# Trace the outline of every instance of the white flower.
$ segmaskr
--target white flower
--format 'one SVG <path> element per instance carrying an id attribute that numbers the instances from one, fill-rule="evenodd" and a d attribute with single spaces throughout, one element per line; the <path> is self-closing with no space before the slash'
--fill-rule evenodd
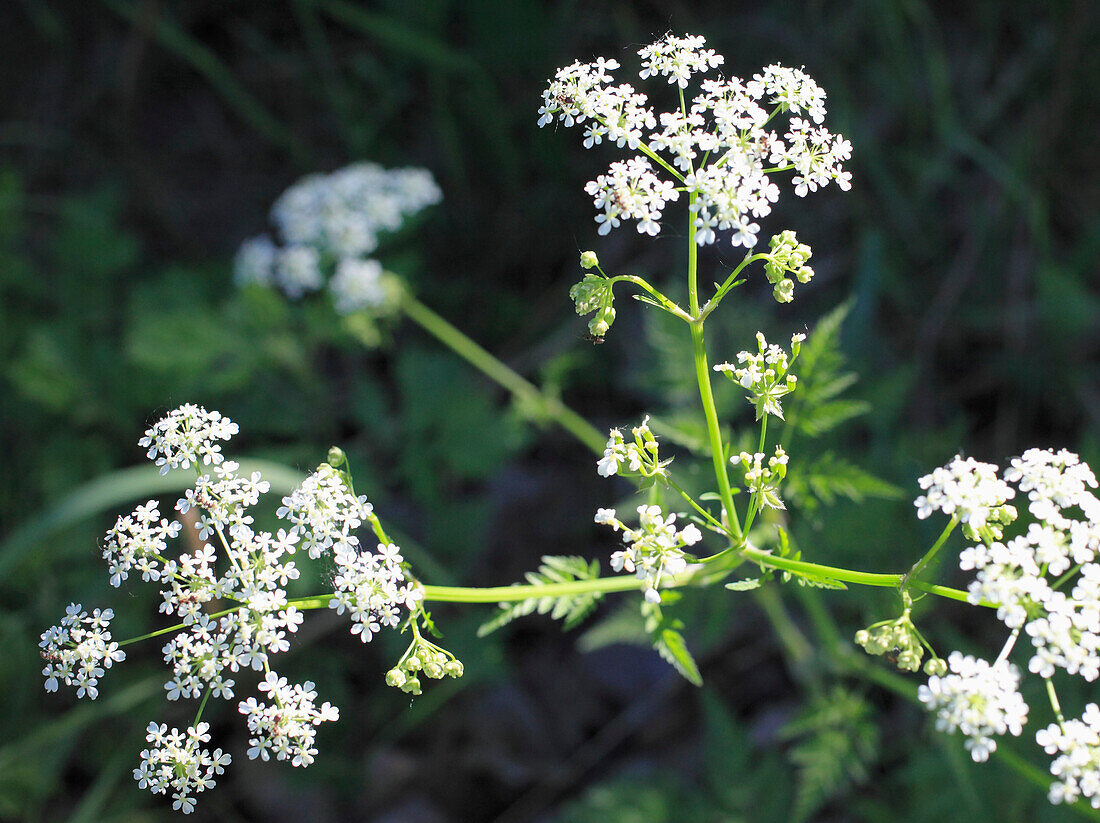
<path id="1" fill-rule="evenodd" d="M 353 533 L 374 510 L 365 496 L 356 497 L 349 492 L 342 476 L 326 462 L 312 474 L 289 496 L 282 499 L 283 505 L 277 511 L 277 516 L 289 521 L 301 539 L 301 546 L 307 550 L 311 558 L 315 559 L 330 549 L 355 549 L 360 542 Z"/>
<path id="2" fill-rule="evenodd" d="M 348 314 L 361 309 L 379 306 L 386 300 L 387 294 L 382 278 L 382 266 L 378 261 L 346 258 L 340 261 L 332 278 L 329 282 L 329 287 L 337 314 Z"/>
<path id="3" fill-rule="evenodd" d="M 1095 499 L 1087 489 L 1097 487 L 1096 477 L 1086 463 L 1081 462 L 1079 456 L 1064 449 L 1056 453 L 1051 450 L 1033 448 L 1028 450 L 1019 458 L 1014 458 L 1004 473 L 1005 480 L 1017 484 L 1021 492 L 1028 492 L 1029 509 L 1036 518 L 1057 524 L 1061 523 L 1061 510 L 1077 506 L 1088 505 Z"/>
<path id="4" fill-rule="evenodd" d="M 39 652 L 46 663 L 42 673 L 46 677 L 45 690 L 52 692 L 57 691 L 59 683 L 77 688 L 77 698 L 87 697 L 93 700 L 98 696 L 98 679 L 116 662 L 124 660 L 126 656 L 107 628 L 114 615 L 111 609 L 95 609 L 89 617 L 80 604 L 72 603 L 66 610 L 66 614 L 59 625 L 52 626 L 40 635 Z"/>
<path id="5" fill-rule="evenodd" d="M 614 510 L 599 509 L 594 522 L 611 526 L 617 531 L 622 530 L 625 548 L 612 554 L 610 562 L 614 571 L 632 573 L 644 582 L 645 596 L 649 602 L 660 603 L 659 585 L 664 574 L 679 575 L 687 569 L 687 561 L 682 548 L 698 543 L 703 535 L 693 523 L 678 531 L 675 525 L 676 514 L 664 515 L 659 506 L 640 505 L 637 509 L 639 517 L 639 529 L 630 529 L 616 519 Z"/>
<path id="6" fill-rule="evenodd" d="M 1028 708 L 1018 690 L 1019 673 L 1015 666 L 1002 661 L 992 665 L 987 661 L 954 651 L 948 657 L 951 674 L 930 677 L 928 683 L 919 687 L 918 696 L 930 711 L 936 712 L 938 730 L 953 733 L 957 730 L 968 737 L 965 745 L 975 762 L 984 762 L 997 747 L 995 736 L 1010 733 L 1018 737 L 1027 718 Z"/>
<path id="7" fill-rule="evenodd" d="M 141 763 L 133 772 L 134 778 L 142 789 L 148 788 L 153 794 L 164 794 L 172 790 L 173 809 L 191 814 L 195 806 L 195 795 L 216 785 L 214 776 L 221 775 L 232 760 L 231 755 L 217 748 L 212 752 L 200 745 L 210 740 L 209 723 L 201 722 L 181 733 L 175 727 L 169 731 L 167 725 L 151 722 L 147 728 L 146 741 L 153 745 L 141 752 Z"/>
<path id="8" fill-rule="evenodd" d="M 247 240 L 242 243 L 234 259 L 234 282 L 239 287 L 255 284 L 266 286 L 274 283 L 275 267 L 278 250 L 271 238 L 266 235 L 262 235 Z"/>
<path id="9" fill-rule="evenodd" d="M 305 767 L 312 763 L 317 752 L 314 746 L 316 727 L 323 722 L 339 719 L 339 710 L 327 702 L 318 707 L 314 703 L 317 696 L 313 682 L 307 681 L 302 684 L 288 684 L 287 680 L 270 670 L 257 688 L 271 699 L 271 705 L 259 702 L 253 696 L 239 703 L 239 711 L 246 716 L 248 728 L 252 735 L 248 755 L 250 759 L 269 760 L 272 754 L 279 760 L 290 760 L 292 765 Z"/>
<path id="10" fill-rule="evenodd" d="M 1049 798 L 1052 804 L 1072 803 L 1082 796 L 1087 797 L 1094 808 L 1100 808 L 1100 708 L 1093 702 L 1086 706 L 1082 719 L 1070 719 L 1061 726 L 1057 722 L 1036 733 L 1036 741 L 1047 754 L 1057 755 L 1051 763 L 1050 772 L 1057 779 L 1050 785 Z"/>
<path id="11" fill-rule="evenodd" d="M 788 373 L 797 356 L 805 335 L 797 334 L 792 336 L 790 357 L 780 346 L 768 343 L 762 332 L 756 334 L 758 345 L 758 353 L 743 351 L 738 353 L 739 367 L 729 362 L 717 364 L 712 368 L 749 391 L 746 399 L 755 406 L 757 421 L 767 413 L 784 420 L 781 399 L 795 389 L 797 377 Z"/>
<path id="12" fill-rule="evenodd" d="M 959 521 L 977 529 L 985 525 L 991 511 L 1002 506 L 1015 495 L 1015 491 L 997 476 L 997 466 L 957 455 L 947 466 L 938 468 L 918 480 L 919 486 L 927 492 L 915 499 L 919 519 L 926 519 L 935 510 L 957 517 Z"/>
<path id="13" fill-rule="evenodd" d="M 102 557 L 108 562 L 111 585 L 117 587 L 128 578 L 129 571 L 135 567 L 141 572 L 143 581 L 158 581 L 163 571 L 168 538 L 176 538 L 181 528 L 180 522 L 161 519 L 155 500 L 149 500 L 145 504 L 138 506 L 132 514 L 119 517 L 115 524 L 107 533 Z"/>
<path id="14" fill-rule="evenodd" d="M 781 191 L 770 174 L 791 171 L 796 195 L 803 196 L 835 180 L 840 188 L 849 189 L 851 175 L 842 166 L 851 155 L 851 143 L 821 126 L 825 115 L 825 93 L 804 71 L 771 65 L 747 83 L 737 78 L 703 80 L 689 107 L 654 114 L 645 95 L 626 84 L 612 85 L 618 62 L 601 59 L 591 63 L 577 62 L 559 70 L 544 92 L 538 120 L 540 127 L 556 121 L 566 126 L 583 125 L 586 149 L 607 141 L 634 151 L 647 139 L 644 154 L 613 164 L 610 172 L 589 183 L 586 190 L 595 197 L 599 232 L 604 235 L 627 219 L 637 219 L 639 232 L 657 235 L 664 206 L 683 190 L 693 196 L 694 239 L 702 246 L 716 241 L 718 231 L 732 230 L 732 244 L 752 248 L 757 242 L 759 219 L 769 214 Z M 668 35 L 638 51 L 642 61 L 641 79 L 665 77 L 684 90 L 693 76 L 724 63 L 723 57 L 704 47 L 703 37 Z M 666 171 L 676 167 L 684 174 L 666 187 L 647 159 L 662 151 L 669 159 L 659 163 Z M 789 130 L 782 135 L 766 128 L 775 113 L 791 114 Z M 777 294 L 787 297 L 794 286 L 776 283 Z"/>
<path id="15" fill-rule="evenodd" d="M 642 60 L 641 78 L 646 79 L 652 76 L 667 76 L 670 84 L 678 85 L 682 89 L 687 87 L 689 78 L 695 73 L 704 72 L 723 63 L 725 58 L 711 50 L 701 48 L 705 43 L 704 37 L 688 35 L 682 38 L 668 33 L 660 40 L 641 49 L 638 53 Z"/>
<path id="16" fill-rule="evenodd" d="M 665 203 L 678 199 L 679 195 L 671 182 L 662 180 L 654 173 L 648 160 L 640 156 L 626 160 L 612 163 L 607 174 L 601 175 L 586 185 L 585 191 L 593 196 L 595 208 L 604 210 L 595 219 L 600 226 L 598 234 L 606 234 L 619 225 L 621 219 L 633 219 L 638 221 L 638 232 L 655 236 L 660 230 L 660 220 Z"/>
<path id="17" fill-rule="evenodd" d="M 139 445 L 148 449 L 147 456 L 160 466 L 162 475 L 174 468 L 188 469 L 192 464 L 217 464 L 222 462 L 221 446 L 215 440 L 226 441 L 238 432 L 238 425 L 216 411 L 207 412 L 203 407 L 190 404 L 184 404 L 171 412 L 146 431 L 145 436 L 138 441 Z"/>
<path id="18" fill-rule="evenodd" d="M 273 206 L 271 217 L 286 244 L 309 246 L 337 258 L 357 257 L 373 252 L 378 245 L 380 234 L 397 230 L 408 217 L 441 200 L 441 192 L 429 172 L 420 168 L 386 169 L 374 163 L 360 163 L 346 167 L 328 175 L 311 175 L 300 180 L 284 192 Z"/>
<path id="19" fill-rule="evenodd" d="M 293 245 L 282 249 L 278 253 L 275 266 L 275 281 L 285 294 L 292 298 L 299 298 L 308 292 L 320 289 L 324 282 L 321 270 L 321 260 L 318 251 L 314 247 L 303 245 Z"/>
<path id="20" fill-rule="evenodd" d="M 335 551 L 336 573 L 333 580 L 334 594 L 328 606 L 342 615 L 347 610 L 352 621 L 351 634 L 359 636 L 363 643 L 369 642 L 378 631 L 385 627 L 396 628 L 402 619 L 401 609 L 411 610 L 416 608 L 423 596 L 423 591 L 417 584 L 406 580 L 400 548 L 393 544 L 379 544 L 375 554 L 348 547 Z"/>

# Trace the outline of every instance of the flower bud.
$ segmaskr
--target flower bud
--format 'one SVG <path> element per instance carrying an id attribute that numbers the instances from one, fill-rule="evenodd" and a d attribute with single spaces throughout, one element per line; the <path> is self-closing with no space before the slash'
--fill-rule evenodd
<path id="1" fill-rule="evenodd" d="M 336 446 L 334 446 L 329 449 L 326 461 L 332 468 L 337 468 L 346 463 L 346 455 L 344 451 Z"/>
<path id="2" fill-rule="evenodd" d="M 403 688 L 407 681 L 407 678 L 403 670 L 395 667 L 387 672 L 385 679 L 388 686 L 399 688 Z"/>
<path id="3" fill-rule="evenodd" d="M 452 659 L 445 664 L 444 670 L 447 675 L 453 678 L 457 678 L 463 675 L 464 668 L 462 663 L 456 659 Z"/>
<path id="4" fill-rule="evenodd" d="M 580 264 L 583 269 L 589 270 L 598 266 L 599 264 L 598 257 L 594 251 L 585 251 L 580 256 Z"/>
<path id="5" fill-rule="evenodd" d="M 419 695 L 422 693 L 421 684 L 418 678 L 414 677 L 408 680 L 401 688 L 402 691 L 413 695 Z"/>

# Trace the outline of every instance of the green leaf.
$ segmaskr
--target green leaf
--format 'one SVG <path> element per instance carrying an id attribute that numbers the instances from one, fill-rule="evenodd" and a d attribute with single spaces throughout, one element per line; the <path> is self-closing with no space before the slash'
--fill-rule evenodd
<path id="1" fill-rule="evenodd" d="M 860 503 L 864 498 L 898 499 L 903 495 L 899 488 L 828 452 L 810 462 L 792 466 L 784 484 L 787 497 L 803 508 L 815 508 L 819 504 L 831 505 L 839 496 Z"/>
<path id="2" fill-rule="evenodd" d="M 659 604 L 642 601 L 642 616 L 653 647 L 663 659 L 675 668 L 683 677 L 696 686 L 701 686 L 703 681 L 697 665 L 686 646 L 686 642 L 679 630 L 683 627 L 682 621 L 665 616 Z M 669 592 L 664 595 L 666 601 L 670 601 Z"/>
<path id="3" fill-rule="evenodd" d="M 725 588 L 732 591 L 747 591 L 759 588 L 762 582 L 760 578 L 753 578 L 737 581 L 725 584 Z"/>
<path id="4" fill-rule="evenodd" d="M 838 686 L 817 699 L 782 729 L 781 736 L 798 742 L 790 752 L 790 759 L 797 768 L 799 777 L 791 819 L 797 823 L 810 819 L 829 801 L 844 795 L 854 786 L 867 780 L 870 768 L 878 757 L 879 743 L 877 728 L 873 721 L 871 707 L 863 697 Z"/>
<path id="5" fill-rule="evenodd" d="M 870 404 L 865 401 L 847 400 L 838 400 L 819 404 L 814 406 L 799 417 L 796 424 L 799 429 L 811 437 L 816 437 L 843 424 L 849 420 L 867 413 L 871 408 Z"/>
<path id="6" fill-rule="evenodd" d="M 500 604 L 497 614 L 478 628 L 477 637 L 484 637 L 516 619 L 533 613 L 547 614 L 553 619 L 563 621 L 563 630 L 571 630 L 589 615 L 603 595 L 600 591 L 573 595 L 534 597 L 514 602 Z M 578 556 L 544 556 L 537 572 L 528 572 L 525 576 L 528 583 L 534 586 L 594 579 L 600 576 L 599 562 L 595 560 L 590 562 Z"/>

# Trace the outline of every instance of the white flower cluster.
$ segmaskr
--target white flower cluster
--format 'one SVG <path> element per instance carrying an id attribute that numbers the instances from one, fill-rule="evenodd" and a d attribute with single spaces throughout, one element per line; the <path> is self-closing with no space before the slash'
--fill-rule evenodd
<path id="1" fill-rule="evenodd" d="M 679 194 L 674 188 L 672 182 L 662 180 L 654 173 L 648 160 L 643 157 L 636 157 L 624 161 L 612 162 L 607 175 L 599 175 L 597 179 L 586 184 L 585 191 L 594 197 L 594 206 L 604 211 L 595 218 L 599 225 L 598 234 L 605 235 L 620 225 L 621 219 L 638 220 L 638 232 L 655 236 L 659 233 L 662 211 L 666 203 L 678 199 Z"/>
<path id="2" fill-rule="evenodd" d="M 156 501 L 150 500 L 135 509 L 130 515 L 120 516 L 113 527 L 107 533 L 102 557 L 108 562 L 111 586 L 118 587 L 128 578 L 129 571 L 136 567 L 141 573 L 143 582 L 159 581 L 165 565 L 169 562 L 166 558 L 168 538 L 176 538 L 181 528 L 180 522 L 162 519 Z"/>
<path id="3" fill-rule="evenodd" d="M 959 567 L 976 575 L 968 587 L 969 602 L 993 604 L 1006 627 L 1029 638 L 1032 648 L 1029 671 L 1049 680 L 1059 668 L 1092 682 L 1100 676 L 1100 501 L 1089 491 L 1098 485 L 1093 472 L 1077 455 L 1064 450 L 1031 449 L 1012 461 L 999 479 L 997 466 L 955 456 L 951 463 L 920 479 L 926 493 L 916 500 L 919 516 L 926 517 L 937 510 L 960 519 L 972 544 L 960 551 Z M 1057 779 L 1049 791 L 1052 802 L 1071 802 L 1083 794 L 1100 808 L 1100 711 L 1091 703 L 1083 721 L 1072 720 L 1037 733 L 1037 742 L 1050 754 L 1057 754 L 1050 771 Z M 1016 510 L 1006 503 L 1018 493 L 1027 495 L 1030 513 L 1035 519 L 1022 534 L 1006 538 L 1003 531 L 1016 520 Z"/>
<path id="4" fill-rule="evenodd" d="M 315 703 L 317 694 L 311 681 L 300 684 L 288 684 L 287 679 L 270 670 L 257 688 L 271 700 L 270 705 L 260 702 L 253 696 L 239 703 L 239 711 L 246 716 L 247 724 L 252 736 L 248 753 L 250 759 L 269 760 L 272 754 L 279 760 L 290 760 L 292 765 L 305 767 L 313 763 L 317 750 L 314 746 L 317 726 L 326 721 L 336 721 L 339 717 L 339 710 L 326 701 L 318 708 Z"/>
<path id="5" fill-rule="evenodd" d="M 98 681 L 112 664 L 125 659 L 125 653 L 113 639 L 108 627 L 114 615 L 111 609 L 95 609 L 90 616 L 80 605 L 74 603 L 67 607 L 65 616 L 59 625 L 51 627 L 41 634 L 40 653 L 46 664 L 42 672 L 45 678 L 45 690 L 56 692 L 60 682 L 77 688 L 77 697 L 95 699 L 98 695 Z"/>
<path id="6" fill-rule="evenodd" d="M 1051 766 L 1051 773 L 1058 779 L 1050 786 L 1049 799 L 1052 804 L 1073 803 L 1082 796 L 1087 797 L 1094 808 L 1100 808 L 1100 708 L 1093 702 L 1086 706 L 1082 719 L 1071 719 L 1062 724 L 1055 723 L 1036 733 L 1037 742 L 1047 754 L 1056 755 Z"/>
<path id="7" fill-rule="evenodd" d="M 597 473 L 604 478 L 618 474 L 627 475 L 640 475 L 647 478 L 656 476 L 663 477 L 667 476 L 667 467 L 672 459 L 663 461 L 659 460 L 659 445 L 648 425 L 649 419 L 648 414 L 640 425 L 632 428 L 633 442 L 626 442 L 621 431 L 617 427 L 610 430 L 603 456 L 597 463 Z"/>
<path id="8" fill-rule="evenodd" d="M 384 627 L 397 627 L 401 620 L 401 606 L 410 611 L 415 609 L 423 596 L 423 590 L 416 584 L 406 580 L 403 558 L 397 545 L 380 543 L 374 553 L 344 546 L 335 551 L 336 573 L 334 577 L 334 593 L 330 606 L 340 614 L 347 610 L 353 623 L 351 633 L 359 636 L 362 642 L 367 643 Z"/>
<path id="9" fill-rule="evenodd" d="M 778 494 L 778 489 L 787 472 L 789 458 L 782 446 L 777 446 L 772 457 L 767 458 L 767 466 L 763 465 L 766 455 L 758 452 L 754 454 L 744 452 L 730 458 L 730 463 L 739 464 L 743 467 L 745 485 L 758 500 L 758 504 L 774 509 L 785 510 L 785 505 Z"/>
<path id="10" fill-rule="evenodd" d="M 238 425 L 216 411 L 207 412 L 205 408 L 191 404 L 184 404 L 167 415 L 145 432 L 145 436 L 138 441 L 140 446 L 148 449 L 147 455 L 159 467 L 162 475 L 175 468 L 187 469 L 193 464 L 215 465 L 222 462 L 221 447 L 217 440 L 227 441 L 238 432 Z"/>
<path id="11" fill-rule="evenodd" d="M 701 36 L 687 36 L 682 38 L 668 33 L 660 40 L 641 49 L 638 53 L 642 60 L 641 78 L 667 76 L 669 84 L 676 84 L 682 89 L 686 88 L 692 74 L 703 72 L 722 64 L 724 57 L 702 47 L 706 40 Z"/>
<path id="12" fill-rule="evenodd" d="M 791 352 L 789 356 L 780 346 L 768 343 L 762 332 L 756 334 L 758 353 L 743 351 L 738 353 L 738 366 L 727 362 L 714 365 L 713 369 L 749 391 L 746 399 L 755 406 L 757 421 L 767 413 L 784 420 L 781 399 L 794 390 L 798 378 L 788 372 L 797 358 L 806 335 L 801 333 L 794 334 L 791 339 Z"/>
<path id="13" fill-rule="evenodd" d="M 611 526 L 616 531 L 622 531 L 622 538 L 627 547 L 612 554 L 610 561 L 614 571 L 632 573 L 640 580 L 644 581 L 645 599 L 652 603 L 660 603 L 661 597 L 658 589 L 663 574 L 678 575 L 686 569 L 688 563 L 682 548 L 698 543 L 702 538 L 701 531 L 691 522 L 681 530 L 676 530 L 676 514 L 665 515 L 657 505 L 642 505 L 637 508 L 639 519 L 639 529 L 631 529 L 617 519 L 615 509 L 598 509 L 594 522 Z"/>
<path id="14" fill-rule="evenodd" d="M 194 811 L 196 803 L 195 795 L 216 785 L 215 776 L 220 775 L 231 762 L 231 755 L 219 749 L 212 751 L 201 746 L 210 740 L 209 723 L 201 722 L 182 733 L 174 728 L 169 731 L 166 725 L 149 722 L 146 739 L 152 746 L 141 751 L 141 764 L 132 772 L 141 789 L 148 789 L 155 794 L 164 794 L 171 790 L 174 802 L 173 809 L 188 814 Z"/>
<path id="15" fill-rule="evenodd" d="M 714 243 L 718 231 L 733 230 L 732 244 L 750 248 L 756 244 L 760 218 L 768 216 L 781 191 L 768 175 L 792 169 L 795 192 L 801 197 L 835 180 L 842 189 L 850 189 L 850 173 L 842 168 L 851 153 L 850 142 L 821 126 L 825 116 L 825 92 L 804 71 L 772 65 L 746 82 L 738 78 L 703 80 L 689 107 L 655 115 L 646 97 L 628 84 L 612 85 L 619 62 L 600 58 L 590 63 L 577 62 L 559 70 L 543 92 L 538 124 L 543 127 L 557 120 L 568 127 L 584 123 L 584 146 L 590 148 L 607 140 L 632 151 L 642 147 L 650 157 L 664 151 L 670 159 L 661 164 L 679 169 L 676 184 L 661 185 L 649 162 L 641 157 L 613 164 L 609 173 L 588 184 L 587 191 L 595 196 L 601 235 L 618 226 L 621 219 L 636 219 L 640 233 L 658 234 L 663 206 L 683 191 L 692 197 L 694 236 L 699 245 Z M 691 78 L 723 64 L 725 58 L 706 48 L 702 36 L 677 37 L 670 34 L 637 52 L 642 59 L 641 79 L 664 77 L 683 91 Z M 783 135 L 766 127 L 780 111 L 793 114 Z"/>
<path id="16" fill-rule="evenodd" d="M 241 287 L 251 284 L 277 287 L 293 300 L 328 286 L 337 313 L 344 314 L 382 306 L 392 299 L 395 286 L 378 261 L 364 258 L 378 249 L 381 235 L 398 230 L 406 219 L 441 200 L 441 192 L 428 170 L 416 168 L 386 169 L 374 163 L 357 163 L 327 175 L 311 175 L 295 183 L 277 199 L 270 216 L 284 245 L 280 246 L 265 234 L 243 242 L 234 262 L 236 284 Z"/>
<path id="17" fill-rule="evenodd" d="M 358 537 L 354 533 L 373 512 L 373 507 L 364 495 L 357 497 L 350 492 L 342 476 L 330 464 L 324 463 L 313 473 L 289 496 L 282 499 L 282 505 L 277 511 L 277 515 L 293 524 L 294 530 L 301 538 L 303 547 L 314 560 L 327 550 L 337 554 L 357 551 L 360 545 Z"/>
<path id="18" fill-rule="evenodd" d="M 1027 718 L 1028 708 L 1018 690 L 1019 672 L 1015 665 L 1002 661 L 996 664 L 955 651 L 947 657 L 951 674 L 930 677 L 927 685 L 920 686 L 918 696 L 929 710 L 936 712 L 936 728 L 947 733 L 958 731 L 967 736 L 965 746 L 975 762 L 984 762 L 998 746 L 993 736 L 1009 733 L 1019 737 Z"/>
<path id="19" fill-rule="evenodd" d="M 234 698 L 235 674 L 242 670 L 269 671 L 259 689 L 271 698 L 271 706 L 250 699 L 240 703 L 254 737 L 249 757 L 288 759 L 301 767 L 313 762 L 315 726 L 339 714 L 328 702 L 315 709 L 313 683 L 293 685 L 270 672 L 271 656 L 289 650 L 290 639 L 303 621 L 303 614 L 288 597 L 287 587 L 301 575 L 293 558 L 301 546 L 313 560 L 330 553 L 336 568 L 332 608 L 350 612 L 353 632 L 366 641 L 384 626 L 398 626 L 403 610 L 417 610 L 423 592 L 418 583 L 406 579 L 406 566 L 397 546 L 387 542 L 374 553 L 362 551 L 355 531 L 367 521 L 381 530 L 367 497 L 353 495 L 344 476 L 326 462 L 287 498 L 278 512 L 289 524 L 273 533 L 255 529 L 251 509 L 271 487 L 258 473 L 242 474 L 238 463 L 222 458 L 220 442 L 237 432 L 237 425 L 218 413 L 185 404 L 148 430 L 141 443 L 163 471 L 213 464 L 175 504 L 180 515 L 194 511 L 198 547 L 170 558 L 167 539 L 179 536 L 181 524 L 161 517 L 156 500 L 143 503 L 108 530 L 103 555 L 115 587 L 134 570 L 161 587 L 161 613 L 178 616 L 183 627 L 162 648 L 172 676 L 164 685 L 169 700 L 204 697 Z M 103 671 L 126 657 L 107 629 L 113 613 L 108 609 L 88 614 L 73 603 L 61 623 L 41 634 L 47 691 L 56 691 L 60 681 L 78 688 L 78 696 L 95 698 Z M 136 779 L 157 794 L 173 790 L 177 809 L 193 810 L 195 794 L 213 785 L 212 776 L 229 763 L 229 755 L 211 754 L 199 745 L 209 739 L 205 722 L 183 734 L 152 723 Z M 233 605 L 210 615 L 205 606 L 216 601 Z"/>
<path id="20" fill-rule="evenodd" d="M 915 500 L 919 519 L 926 519 L 934 510 L 957 517 L 959 521 L 975 529 L 981 528 L 994 510 L 998 509 L 1015 496 L 1014 490 L 997 476 L 998 466 L 956 455 L 950 463 L 918 479 L 918 485 L 927 492 Z"/>

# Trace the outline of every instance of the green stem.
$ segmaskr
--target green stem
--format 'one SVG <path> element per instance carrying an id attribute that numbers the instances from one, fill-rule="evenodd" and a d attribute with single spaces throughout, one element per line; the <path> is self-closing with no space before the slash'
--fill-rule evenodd
<path id="1" fill-rule="evenodd" d="M 748 255 L 726 279 L 707 303 L 702 308 L 697 317 L 700 321 L 705 320 L 707 316 L 715 310 L 721 301 L 731 288 L 737 277 L 745 267 L 753 262 L 767 258 L 768 254 L 757 254 L 755 255 Z"/>
<path id="2" fill-rule="evenodd" d="M 764 566 L 845 582 L 876 587 L 897 588 L 901 586 L 906 576 L 901 574 L 877 573 L 864 572 L 828 566 L 780 557 L 751 546 L 746 546 L 736 551 L 743 557 Z M 964 591 L 917 580 L 910 580 L 909 587 L 947 598 L 969 603 L 969 594 Z M 996 608 L 996 604 L 983 600 L 978 604 L 990 608 Z"/>
<path id="3" fill-rule="evenodd" d="M 669 476 L 663 479 L 667 484 L 681 495 L 686 502 L 690 505 L 711 524 L 723 533 L 726 531 L 725 526 L 708 511 L 699 504 L 680 486 Z"/>
<path id="4" fill-rule="evenodd" d="M 944 544 L 959 522 L 956 516 L 952 516 L 950 520 L 934 544 L 923 557 L 914 564 L 910 571 L 906 573 L 900 585 L 904 588 L 909 585 L 911 580 L 917 578 L 920 574 L 934 558 Z"/>
<path id="5" fill-rule="evenodd" d="M 197 727 L 212 691 L 209 687 L 206 690 L 198 708 L 196 715 L 192 724 L 193 727 Z"/>
<path id="6" fill-rule="evenodd" d="M 662 293 L 647 282 L 644 278 L 634 275 L 621 275 L 609 278 L 613 283 L 624 281 L 633 283 L 650 293 L 665 311 L 686 322 L 690 323 L 693 319 L 686 312 Z"/>
<path id="7" fill-rule="evenodd" d="M 1065 719 L 1051 678 L 1045 678 L 1046 688 L 1051 706 L 1056 716 L 1058 722 L 1064 733 L 1065 729 Z"/>
<path id="8" fill-rule="evenodd" d="M 400 305 L 407 316 L 469 363 L 507 390 L 518 400 L 529 408 L 540 410 L 598 455 L 603 453 L 606 437 L 579 415 L 556 398 L 543 393 L 540 389 L 522 377 L 473 341 L 455 327 L 410 295 L 406 295 Z"/>
<path id="9" fill-rule="evenodd" d="M 749 509 L 746 519 L 744 530 L 748 533 L 760 509 L 761 497 L 761 493 L 754 493 L 750 500 Z M 766 441 L 767 422 L 769 415 L 765 412 L 761 418 L 761 426 L 758 449 L 758 453 L 764 453 L 764 449 Z"/>
<path id="10" fill-rule="evenodd" d="M 734 504 L 726 466 L 725 454 L 710 379 L 710 368 L 707 361 L 702 320 L 696 319 L 690 326 L 695 370 L 706 421 L 715 473 L 718 484 L 720 498 L 733 535 L 737 538 L 741 537 L 742 531 Z M 689 216 L 688 245 L 688 284 L 690 314 L 696 318 L 699 314 L 699 303 L 697 277 L 698 259 L 698 246 L 694 239 Z M 696 195 L 694 191 L 690 196 L 689 207 L 695 204 Z"/>

